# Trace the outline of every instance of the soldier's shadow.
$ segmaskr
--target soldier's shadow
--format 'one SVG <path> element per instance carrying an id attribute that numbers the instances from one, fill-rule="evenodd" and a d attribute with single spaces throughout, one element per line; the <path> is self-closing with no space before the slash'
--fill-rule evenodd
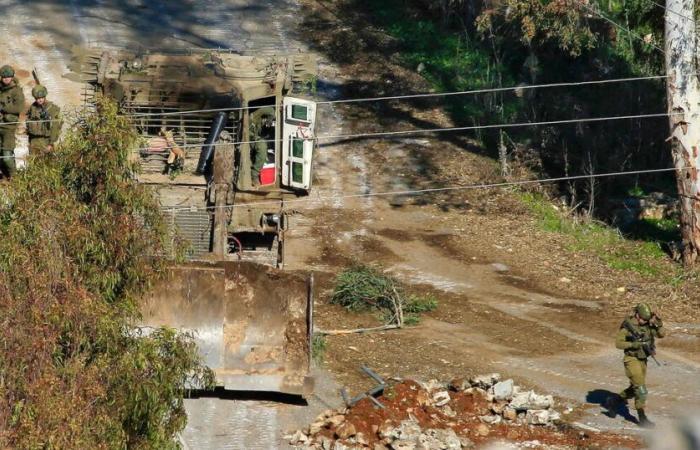
<path id="1" fill-rule="evenodd" d="M 588 392 L 586 396 L 586 400 L 588 403 L 600 405 L 603 410 L 602 412 L 606 417 L 614 418 L 619 415 L 628 421 L 637 424 L 638 422 L 637 418 L 632 415 L 625 401 L 616 393 L 603 389 L 595 389 Z"/>

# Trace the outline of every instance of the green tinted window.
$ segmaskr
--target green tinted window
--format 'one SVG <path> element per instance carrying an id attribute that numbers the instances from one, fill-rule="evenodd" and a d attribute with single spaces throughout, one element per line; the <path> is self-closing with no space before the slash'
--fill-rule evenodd
<path id="1" fill-rule="evenodd" d="M 293 104 L 291 110 L 292 108 L 291 114 L 292 118 L 296 120 L 308 121 L 308 109 L 306 106 Z"/>
<path id="2" fill-rule="evenodd" d="M 304 154 L 303 153 L 303 147 L 304 141 L 300 139 L 293 139 L 292 142 L 292 156 L 295 157 L 299 158 L 303 158 Z"/>
<path id="3" fill-rule="evenodd" d="M 303 183 L 303 164 L 299 163 L 292 163 L 292 181 L 296 183 Z"/>

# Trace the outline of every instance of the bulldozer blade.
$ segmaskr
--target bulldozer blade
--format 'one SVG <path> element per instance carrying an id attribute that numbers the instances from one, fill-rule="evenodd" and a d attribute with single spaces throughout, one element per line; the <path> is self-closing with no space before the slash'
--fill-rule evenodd
<path id="1" fill-rule="evenodd" d="M 218 384 L 228 390 L 279 392 L 307 397 L 313 391 L 313 379 L 309 374 L 311 355 L 312 305 L 308 280 L 305 276 L 250 262 L 203 262 L 199 261 L 170 267 L 165 277 L 142 304 L 143 321 L 146 326 L 167 326 L 193 334 L 203 361 L 215 372 Z"/>

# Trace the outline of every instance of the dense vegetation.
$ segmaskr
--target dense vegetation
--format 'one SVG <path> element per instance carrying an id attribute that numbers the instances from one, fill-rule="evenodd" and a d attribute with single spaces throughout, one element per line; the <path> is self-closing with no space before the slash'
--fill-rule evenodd
<path id="1" fill-rule="evenodd" d="M 542 1 L 538 0 L 508 0 L 485 3 L 459 0 L 413 1 L 383 0 L 370 2 L 359 0 L 352 3 L 366 11 L 373 22 L 396 39 L 401 60 L 406 67 L 420 72 L 438 91 L 457 91 L 484 88 L 648 76 L 663 74 L 663 9 L 648 0 L 617 0 L 602 3 L 573 0 Z M 665 141 L 668 134 L 668 119 L 660 117 L 560 125 L 478 130 L 474 134 L 491 156 L 501 158 L 505 176 L 514 167 L 525 167 L 540 176 L 561 176 L 670 167 L 670 152 Z M 666 111 L 664 78 L 598 85 L 536 89 L 449 97 L 445 100 L 455 122 L 461 126 L 662 113 Z M 656 176 L 631 176 L 560 183 L 559 191 L 571 205 L 593 215 L 605 215 L 608 206 L 601 202 L 611 196 L 623 197 L 630 191 L 673 190 L 673 174 Z"/>
<path id="2" fill-rule="evenodd" d="M 184 426 L 186 418 L 183 405 L 184 388 L 191 385 L 210 385 L 212 373 L 200 364 L 192 338 L 167 329 L 144 330 L 135 326 L 138 316 L 137 300 L 164 267 L 152 256 L 163 252 L 165 229 L 156 203 L 147 190 L 134 182 L 135 166 L 128 160 L 129 150 L 138 138 L 127 120 L 117 115 L 114 104 L 98 104 L 99 114 L 85 113 L 54 153 L 36 156 L 11 182 L 3 184 L 0 199 L 0 331 L 0 446 L 4 448 L 176 448 L 175 436 Z"/>

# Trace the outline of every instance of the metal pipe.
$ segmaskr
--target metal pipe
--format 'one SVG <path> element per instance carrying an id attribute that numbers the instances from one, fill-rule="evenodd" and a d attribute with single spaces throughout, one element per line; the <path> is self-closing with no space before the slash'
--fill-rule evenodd
<path id="1" fill-rule="evenodd" d="M 223 129 L 226 122 L 227 115 L 224 111 L 216 114 L 213 121 L 208 135 L 202 148 L 196 171 L 197 174 L 203 174 L 208 173 L 215 150 L 215 146 L 213 144 L 217 141 L 220 134 Z"/>

